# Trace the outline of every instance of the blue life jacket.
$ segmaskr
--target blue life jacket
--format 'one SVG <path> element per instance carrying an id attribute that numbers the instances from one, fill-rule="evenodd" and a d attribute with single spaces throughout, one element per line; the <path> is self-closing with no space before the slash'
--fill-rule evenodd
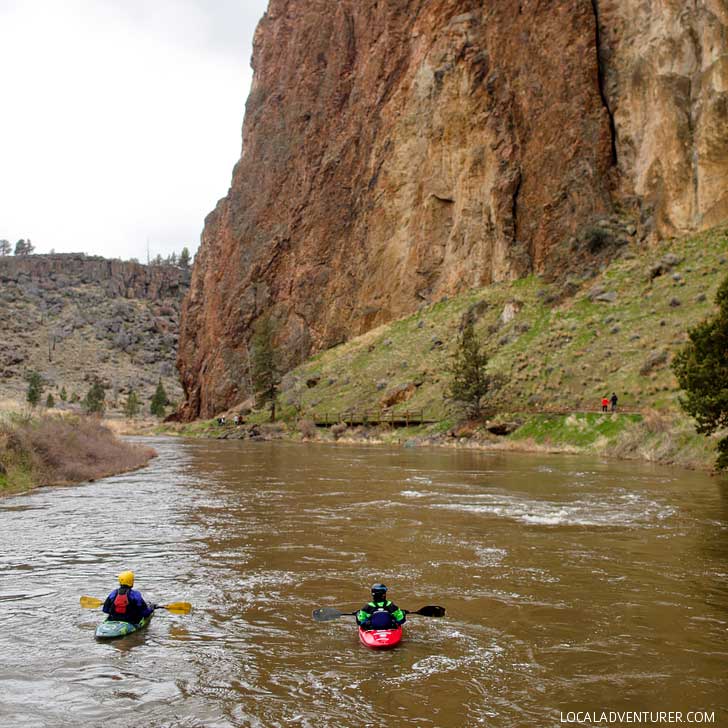
<path id="1" fill-rule="evenodd" d="M 370 618 L 370 624 L 373 629 L 390 629 L 396 627 L 396 621 L 390 612 L 386 611 L 375 611 Z"/>

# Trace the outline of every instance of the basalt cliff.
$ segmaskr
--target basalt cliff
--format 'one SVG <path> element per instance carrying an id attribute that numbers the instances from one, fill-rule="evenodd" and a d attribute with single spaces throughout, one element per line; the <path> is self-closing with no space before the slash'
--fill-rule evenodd
<path id="1" fill-rule="evenodd" d="M 256 33 L 253 58 L 254 82 L 246 107 L 242 155 L 234 170 L 231 189 L 207 219 L 182 315 L 178 364 L 186 396 L 183 417 L 209 416 L 243 398 L 248 345 L 256 320 L 271 315 L 289 364 L 444 296 L 473 287 L 536 273 L 548 278 L 577 275 L 612 256 L 629 239 L 655 246 L 663 238 L 709 227 L 728 218 L 728 4 L 721 0 L 273 0 Z"/>
<path id="2" fill-rule="evenodd" d="M 182 395 L 173 366 L 177 345 L 180 304 L 189 284 L 190 271 L 173 265 L 144 265 L 131 261 L 112 260 L 80 254 L 53 254 L 49 255 L 0 256 L 0 402 L 11 408 L 25 401 L 29 372 L 40 373 L 44 387 L 43 402 L 49 392 L 59 407 L 70 408 L 78 398 L 83 398 L 94 381 L 99 381 L 106 391 L 106 407 L 109 412 L 121 409 L 131 388 L 141 398 L 146 415 L 149 401 L 160 379 L 172 401 Z M 66 391 L 67 401 L 63 401 L 62 390 Z"/>

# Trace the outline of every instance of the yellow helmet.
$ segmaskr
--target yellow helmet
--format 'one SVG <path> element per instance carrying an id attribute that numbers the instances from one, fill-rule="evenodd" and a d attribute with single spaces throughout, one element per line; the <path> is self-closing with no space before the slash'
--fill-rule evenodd
<path id="1" fill-rule="evenodd" d="M 125 571 L 118 575 L 119 585 L 123 586 L 132 587 L 134 583 L 134 573 L 131 571 Z"/>

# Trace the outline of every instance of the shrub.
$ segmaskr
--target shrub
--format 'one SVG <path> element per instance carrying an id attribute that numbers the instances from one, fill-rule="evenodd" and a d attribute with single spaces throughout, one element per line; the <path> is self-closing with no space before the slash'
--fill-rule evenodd
<path id="1" fill-rule="evenodd" d="M 606 229 L 595 225 L 584 228 L 583 235 L 583 240 L 590 253 L 595 254 L 606 248 L 610 247 L 614 242 L 613 235 Z"/>
<path id="2" fill-rule="evenodd" d="M 37 419 L 14 419 L 0 424 L 0 462 L 8 473 L 8 485 L 14 489 L 41 484 L 67 484 L 92 480 L 141 467 L 156 454 L 151 448 L 122 441 L 96 420 L 83 417 L 64 417 L 46 415 Z"/>
<path id="3" fill-rule="evenodd" d="M 304 440 L 316 439 L 317 433 L 317 429 L 314 421 L 307 419 L 301 419 L 298 423 L 298 428 Z"/>
<path id="4" fill-rule="evenodd" d="M 331 427 L 330 431 L 333 436 L 335 440 L 338 440 L 348 428 L 347 424 L 343 422 L 339 422 Z"/>

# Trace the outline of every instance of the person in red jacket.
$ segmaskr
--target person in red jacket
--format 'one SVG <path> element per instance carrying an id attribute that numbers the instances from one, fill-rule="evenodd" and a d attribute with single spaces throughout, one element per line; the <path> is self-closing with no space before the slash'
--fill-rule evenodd
<path id="1" fill-rule="evenodd" d="M 119 574 L 119 587 L 111 592 L 106 599 L 102 608 L 103 612 L 109 614 L 109 619 L 117 621 L 125 621 L 136 625 L 144 618 L 150 615 L 156 608 L 156 604 L 152 603 L 148 605 L 143 598 L 141 593 L 132 589 L 134 582 L 134 574 L 130 571 L 125 571 Z"/>
<path id="2" fill-rule="evenodd" d="M 601 401 L 602 409 L 603 412 L 607 412 L 609 407 L 609 399 L 605 396 L 604 396 Z"/>

